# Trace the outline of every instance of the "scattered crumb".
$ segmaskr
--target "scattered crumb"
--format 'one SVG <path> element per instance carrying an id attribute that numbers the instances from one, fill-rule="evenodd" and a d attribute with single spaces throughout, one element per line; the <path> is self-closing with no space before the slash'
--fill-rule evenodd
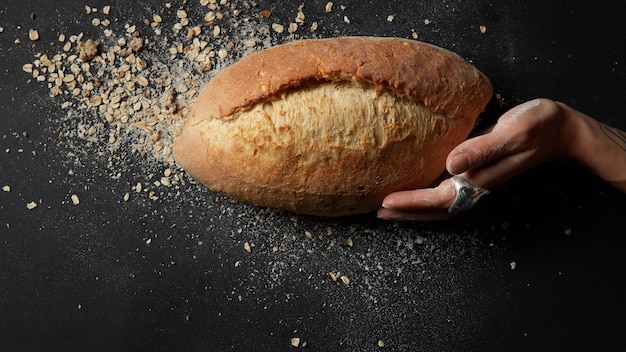
<path id="1" fill-rule="evenodd" d="M 515 270 L 516 268 L 516 262 L 514 261 L 513 260 L 510 264 L 511 270 Z"/>
<path id="2" fill-rule="evenodd" d="M 264 10 L 259 12 L 260 16 L 261 16 L 265 18 L 269 18 L 271 15 L 271 11 L 267 10 Z"/>
<path id="3" fill-rule="evenodd" d="M 331 2 L 327 2 L 325 6 L 325 12 L 328 13 L 332 12 L 333 3 Z"/>
<path id="4" fill-rule="evenodd" d="M 136 53 L 142 51 L 144 46 L 143 40 L 139 38 L 135 38 L 131 40 L 131 41 L 128 45 L 129 49 L 131 49 L 131 51 Z M 195 27 L 193 28 L 198 28 L 199 30 L 199 27 Z"/>
<path id="5" fill-rule="evenodd" d="M 572 229 L 573 228 L 569 227 L 564 230 L 564 234 L 568 236 L 572 234 Z"/>
<path id="6" fill-rule="evenodd" d="M 487 26 L 481 25 L 479 28 L 481 33 L 483 34 L 486 33 L 487 28 L 485 27 Z"/>
<path id="7" fill-rule="evenodd" d="M 291 338 L 290 342 L 291 346 L 295 347 L 299 347 L 300 345 L 300 338 L 296 337 L 292 338 Z"/>
<path id="8" fill-rule="evenodd" d="M 428 25 L 432 22 L 428 19 L 425 19 L 424 22 L 425 25 Z"/>
<path id="9" fill-rule="evenodd" d="M 251 252 L 251 247 L 249 243 L 250 242 L 245 242 L 244 245 L 244 250 L 249 253 Z"/>
<path id="10" fill-rule="evenodd" d="M 5 192 L 10 192 L 11 190 L 10 186 L 6 185 L 2 187 L 2 190 Z"/>
<path id="11" fill-rule="evenodd" d="M 92 59 L 98 54 L 99 43 L 91 39 L 90 39 L 85 42 L 79 42 L 77 48 L 77 52 L 81 61 L 84 62 L 90 61 Z"/>
<path id="12" fill-rule="evenodd" d="M 387 17 L 387 21 L 389 22 L 393 22 L 393 21 L 395 17 L 394 15 L 390 15 Z"/>
<path id="13" fill-rule="evenodd" d="M 305 21 L 305 15 L 303 11 L 301 9 L 297 14 L 295 20 L 296 24 L 300 25 L 300 26 L 304 25 Z"/>
<path id="14" fill-rule="evenodd" d="M 276 33 L 280 33 L 279 34 L 284 32 L 284 26 L 280 24 L 276 23 L 274 23 L 272 24 L 272 28 Z"/>
<path id="15" fill-rule="evenodd" d="M 40 37 L 38 31 L 34 29 L 30 29 L 29 32 L 29 38 L 31 41 L 35 41 L 39 40 Z"/>
<path id="16" fill-rule="evenodd" d="M 36 202 L 32 201 L 32 202 L 27 203 L 26 208 L 27 206 L 27 209 L 31 210 L 37 208 L 38 204 Z"/>
<path id="17" fill-rule="evenodd" d="M 383 347 L 385 347 L 385 344 L 383 340 L 378 340 L 377 345 L 382 348 Z"/>
<path id="18" fill-rule="evenodd" d="M 71 197 L 71 199 L 74 205 L 79 205 L 80 203 L 79 197 L 75 194 L 74 193 Z"/>
<path id="19" fill-rule="evenodd" d="M 340 278 L 343 283 L 347 286 L 350 286 L 350 280 L 347 276 L 343 275 Z"/>

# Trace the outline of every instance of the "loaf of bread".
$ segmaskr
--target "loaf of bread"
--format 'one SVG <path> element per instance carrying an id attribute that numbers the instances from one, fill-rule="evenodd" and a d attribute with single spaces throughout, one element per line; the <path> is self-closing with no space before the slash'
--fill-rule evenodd
<path id="1" fill-rule="evenodd" d="M 379 208 L 384 197 L 393 191 L 423 188 L 432 184 L 444 171 L 447 154 L 468 136 L 492 95 L 492 84 L 481 72 L 456 54 L 429 44 L 397 38 L 339 37 L 327 39 L 295 41 L 253 53 L 221 71 L 207 83 L 186 118 L 182 134 L 175 140 L 174 153 L 176 162 L 193 177 L 215 191 L 252 204 L 321 216 L 337 216 L 369 212 Z"/>

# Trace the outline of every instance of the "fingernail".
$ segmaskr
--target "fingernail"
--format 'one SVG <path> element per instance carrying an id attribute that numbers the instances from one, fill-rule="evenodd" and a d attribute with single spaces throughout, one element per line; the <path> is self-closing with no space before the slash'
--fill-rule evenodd
<path id="1" fill-rule="evenodd" d="M 465 155 L 458 155 L 451 158 L 451 159 L 447 164 L 447 170 L 450 174 L 454 175 L 459 174 L 464 172 L 468 169 L 469 165 L 469 161 Z"/>

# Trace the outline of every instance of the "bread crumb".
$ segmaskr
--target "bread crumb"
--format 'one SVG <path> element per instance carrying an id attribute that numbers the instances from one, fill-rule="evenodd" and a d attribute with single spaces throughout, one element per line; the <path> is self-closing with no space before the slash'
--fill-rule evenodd
<path id="1" fill-rule="evenodd" d="M 332 12 L 333 2 L 327 2 L 326 6 L 325 7 L 325 12 L 328 13 Z"/>
<path id="2" fill-rule="evenodd" d="M 272 25 L 272 29 L 277 33 L 283 33 L 284 31 L 284 26 L 280 24 L 276 23 L 273 23 Z"/>
<path id="3" fill-rule="evenodd" d="M 39 40 L 40 37 L 38 31 L 35 29 L 30 29 L 29 32 L 29 38 L 31 41 L 35 41 Z"/>
<path id="4" fill-rule="evenodd" d="M 27 209 L 31 210 L 37 208 L 38 204 L 36 202 L 32 201 L 32 202 L 27 203 L 26 208 L 27 206 Z"/>
<path id="5" fill-rule="evenodd" d="M 393 22 L 393 21 L 395 17 L 394 15 L 388 15 L 387 20 L 389 22 Z"/>
<path id="6" fill-rule="evenodd" d="M 510 264 L 510 266 L 511 270 L 515 270 L 516 268 L 516 262 L 514 261 L 513 260 Z"/>
<path id="7" fill-rule="evenodd" d="M 377 345 L 382 348 L 383 347 L 385 347 L 385 344 L 383 340 L 378 340 Z"/>
<path id="8" fill-rule="evenodd" d="M 88 62 L 98 54 L 99 43 L 90 39 L 85 42 L 79 42 L 77 47 L 77 51 L 79 58 L 82 62 Z"/>
<path id="9" fill-rule="evenodd" d="M 481 25 L 479 28 L 481 33 L 483 34 L 486 33 L 487 28 L 485 27 L 487 26 Z"/>
<path id="10" fill-rule="evenodd" d="M 343 283 L 347 286 L 350 286 L 350 280 L 347 276 L 343 275 L 340 278 Z"/>
<path id="11" fill-rule="evenodd" d="M 299 25 L 303 25 L 305 21 L 305 17 L 304 13 L 300 10 L 297 14 L 295 20 L 295 22 Z"/>
<path id="12" fill-rule="evenodd" d="M 111 6 L 109 5 L 105 5 L 107 6 L 104 6 L 102 12 L 104 13 L 102 14 L 108 15 L 110 14 Z"/>
<path id="13" fill-rule="evenodd" d="M 300 345 L 300 338 L 296 337 L 292 338 L 291 338 L 290 342 L 291 346 L 295 347 L 299 347 Z"/>
<path id="14" fill-rule="evenodd" d="M 0 27 L 0 33 L 4 32 L 4 28 L 2 27 Z"/>
<path id="15" fill-rule="evenodd" d="M 573 228 L 569 227 L 564 230 L 564 234 L 568 236 L 572 234 L 572 229 Z"/>
<path id="16" fill-rule="evenodd" d="M 71 199 L 74 205 L 79 205 L 80 203 L 79 197 L 76 194 L 72 194 L 71 197 Z"/>
<path id="17" fill-rule="evenodd" d="M 265 18 L 269 18 L 271 15 L 272 14 L 271 11 L 267 10 L 264 10 L 259 12 L 260 16 L 261 16 Z"/>
<path id="18" fill-rule="evenodd" d="M 425 19 L 424 22 L 425 25 L 428 25 L 432 22 L 428 19 Z"/>
<path id="19" fill-rule="evenodd" d="M 245 242 L 244 245 L 244 250 L 249 253 L 251 252 L 251 247 L 249 243 L 250 242 Z"/>
<path id="20" fill-rule="evenodd" d="M 139 38 L 134 38 L 129 44 L 128 46 L 130 50 L 131 50 L 134 52 L 139 52 L 143 50 L 143 40 Z"/>
<path id="21" fill-rule="evenodd" d="M 333 272 L 332 271 L 328 273 L 332 281 L 336 282 L 337 280 L 337 275 Z"/>
<path id="22" fill-rule="evenodd" d="M 2 190 L 5 192 L 10 192 L 11 190 L 10 186 L 6 185 L 2 187 Z"/>

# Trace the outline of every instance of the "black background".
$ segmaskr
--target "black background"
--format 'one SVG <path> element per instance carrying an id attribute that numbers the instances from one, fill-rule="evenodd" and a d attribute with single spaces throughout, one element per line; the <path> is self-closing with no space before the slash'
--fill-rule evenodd
<path id="1" fill-rule="evenodd" d="M 137 160 L 118 178 L 112 178 L 104 157 L 95 155 L 73 164 L 67 160 L 66 142 L 56 133 L 65 111 L 49 96 L 46 86 L 29 81 L 21 66 L 33 61 L 36 52 L 61 50 L 52 46 L 59 33 L 95 32 L 83 3 L 76 1 L 5 1 L 0 2 L 0 133 L 0 186 L 10 185 L 12 192 L 0 192 L 0 350 L 5 351 L 279 351 L 291 349 L 290 338 L 299 337 L 313 351 L 520 351 L 623 350 L 626 329 L 624 195 L 575 166 L 558 164 L 543 165 L 494 190 L 476 209 L 447 222 L 396 224 L 375 220 L 373 215 L 321 220 L 234 203 L 195 184 L 160 193 L 158 201 L 136 196 L 126 203 L 120 199 L 146 173 L 164 167 Z M 317 20 L 320 26 L 314 34 L 302 31 L 301 36 L 369 35 L 410 37 L 413 28 L 420 39 L 457 52 L 489 76 L 502 99 L 492 102 L 482 119 L 486 125 L 511 106 L 536 97 L 556 98 L 606 123 L 626 130 L 622 101 L 626 92 L 625 14 L 622 2 L 540 1 L 471 2 L 455 1 L 337 1 L 331 15 L 323 12 L 326 1 L 303 1 L 307 22 Z M 157 2 L 92 1 L 88 6 L 112 5 L 113 26 L 141 22 L 164 4 Z M 259 1 L 250 16 L 263 9 L 272 10 L 271 22 L 256 16 L 261 24 L 293 22 L 299 3 Z M 330 280 L 329 271 L 345 273 L 351 280 L 350 287 Z M 28 29 L 36 27 L 43 38 L 34 43 L 28 40 Z M 79 193 L 81 204 L 74 207 L 69 195 Z M 286 40 L 286 36 L 273 33 L 275 44 Z M 25 208 L 29 201 L 41 202 L 35 210 Z M 244 242 L 253 244 L 250 254 L 243 249 Z M 184 8 L 200 7 L 194 1 Z M 182 4 L 172 0 L 173 9 Z"/>

